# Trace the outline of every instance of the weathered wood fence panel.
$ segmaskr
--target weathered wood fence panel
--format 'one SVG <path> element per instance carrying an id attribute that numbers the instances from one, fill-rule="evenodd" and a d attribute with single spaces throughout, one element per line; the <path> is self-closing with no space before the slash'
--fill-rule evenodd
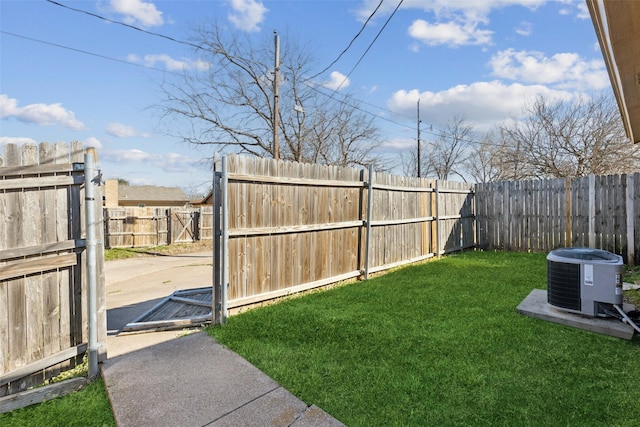
<path id="1" fill-rule="evenodd" d="M 143 247 L 165 245 L 170 243 L 169 230 L 168 225 L 170 216 L 167 213 L 167 209 L 147 207 L 142 208 L 136 207 L 124 207 L 120 208 L 104 208 L 105 228 L 105 248 L 132 247 Z"/>
<path id="2" fill-rule="evenodd" d="M 435 230 L 432 226 L 435 222 L 435 205 L 433 205 L 431 196 L 434 192 L 435 180 L 395 176 L 382 173 L 374 173 L 372 179 L 371 228 L 368 251 L 369 256 L 368 261 L 369 272 L 374 272 L 388 268 L 392 265 L 398 265 L 411 259 L 425 259 L 436 254 Z M 365 202 L 370 192 L 363 192 L 363 220 L 367 219 L 366 212 L 367 206 Z M 364 247 L 367 241 L 363 240 L 360 244 Z"/>
<path id="3" fill-rule="evenodd" d="M 266 159 L 232 156 L 230 162 L 229 207 L 228 211 L 229 235 L 228 251 L 230 283 L 228 296 L 231 308 L 290 293 L 293 288 L 310 285 L 331 277 L 342 276 L 356 277 L 359 273 L 361 260 L 358 246 L 362 221 L 360 190 L 364 186 L 360 180 L 361 171 L 285 162 L 276 162 Z"/>
<path id="4" fill-rule="evenodd" d="M 82 144 L 43 143 L 38 146 L 29 143 L 21 146 L 7 144 L 0 160 L 0 396 L 15 393 L 37 384 L 80 361 L 85 350 L 88 336 L 87 301 L 87 285 L 85 268 L 84 165 Z M 98 310 L 99 342 L 106 343 L 106 306 L 102 262 L 98 262 Z M 98 260 L 103 260 L 102 247 L 97 247 Z M 96 219 L 102 221 L 102 214 L 96 211 Z M 106 354 L 106 346 L 100 353 Z M 100 232 L 97 240 L 103 239 Z"/>
<path id="5" fill-rule="evenodd" d="M 199 209 L 199 228 L 198 232 L 199 240 L 212 240 L 214 235 L 214 221 L 213 210 L 212 206 L 201 206 Z"/>
<path id="6" fill-rule="evenodd" d="M 211 240 L 213 236 L 213 213 L 211 205 L 191 208 L 159 207 L 132 207 L 104 208 L 105 225 L 104 230 L 106 248 L 128 248 L 191 243 L 202 240 Z"/>
<path id="7" fill-rule="evenodd" d="M 227 194 L 228 201 L 221 212 L 228 217 L 228 229 L 219 231 L 216 236 L 229 236 L 221 246 L 228 263 L 227 307 L 233 309 L 328 284 L 432 257 L 438 254 L 473 246 L 475 239 L 472 186 L 467 184 L 439 183 L 433 180 L 404 177 L 375 173 L 369 178 L 369 171 L 238 156 L 224 158 L 227 163 L 226 190 L 215 190 Z M 224 272 L 216 280 L 223 280 Z"/>
<path id="8" fill-rule="evenodd" d="M 475 213 L 473 184 L 457 182 L 438 181 L 437 216 L 439 232 L 439 244 L 438 253 L 442 254 L 474 247 L 476 238 L 475 225 Z"/>
<path id="9" fill-rule="evenodd" d="M 640 262 L 640 180 L 640 173 L 633 174 L 529 181 L 486 183 L 476 185 L 476 216 L 478 232 L 478 246 L 483 249 L 501 249 L 519 251 L 537 251 L 544 252 L 565 246 L 599 248 L 622 255 L 626 263 L 635 264 Z"/>
<path id="10" fill-rule="evenodd" d="M 192 243 L 199 240 L 199 228 L 200 224 L 199 219 L 199 211 L 195 209 L 178 208 L 173 208 L 168 211 L 168 216 L 170 219 L 170 226 L 171 230 L 169 244 L 177 244 Z"/>

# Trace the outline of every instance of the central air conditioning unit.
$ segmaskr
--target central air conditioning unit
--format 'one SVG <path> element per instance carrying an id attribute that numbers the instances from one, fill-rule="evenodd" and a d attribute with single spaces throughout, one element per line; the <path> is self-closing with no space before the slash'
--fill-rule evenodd
<path id="1" fill-rule="evenodd" d="M 593 317 L 597 316 L 608 317 L 613 311 L 614 305 L 621 306 L 623 302 L 622 276 L 623 266 L 622 256 L 604 250 L 585 248 L 562 248 L 551 251 L 547 257 L 547 298 L 550 305 L 566 311 Z"/>

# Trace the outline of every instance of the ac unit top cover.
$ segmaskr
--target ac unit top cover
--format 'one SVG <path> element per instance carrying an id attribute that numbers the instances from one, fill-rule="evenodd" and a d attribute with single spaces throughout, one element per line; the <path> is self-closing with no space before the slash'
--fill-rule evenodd
<path id="1" fill-rule="evenodd" d="M 582 261 L 588 261 L 593 264 L 602 263 L 608 264 L 609 263 L 618 263 L 621 258 L 615 254 L 604 250 L 587 248 L 561 248 L 552 251 L 548 254 L 547 258 L 549 261 L 575 263 L 579 263 Z"/>

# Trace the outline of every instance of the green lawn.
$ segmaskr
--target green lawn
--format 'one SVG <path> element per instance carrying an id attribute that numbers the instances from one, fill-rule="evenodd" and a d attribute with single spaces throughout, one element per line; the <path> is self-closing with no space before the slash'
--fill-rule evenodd
<path id="1" fill-rule="evenodd" d="M 377 278 L 290 300 L 229 318 L 226 326 L 209 328 L 209 333 L 254 364 L 307 403 L 316 404 L 349 426 L 394 425 L 410 426 L 425 425 L 519 425 L 638 426 L 640 418 L 640 340 L 626 341 L 522 316 L 514 310 L 533 288 L 546 288 L 546 254 L 469 252 L 397 271 Z"/>
<path id="2" fill-rule="evenodd" d="M 98 379 L 77 392 L 45 402 L 0 415 L 0 426 L 5 427 L 102 427 L 116 426 L 107 395 L 102 380 Z"/>
<path id="3" fill-rule="evenodd" d="M 349 426 L 395 425 L 410 426 L 424 425 L 585 426 L 637 426 L 640 419 L 640 339 L 625 341 L 517 315 L 515 308 L 533 288 L 546 288 L 546 254 L 494 253 L 471 252 L 399 270 L 378 278 L 308 295 L 232 317 L 226 326 L 207 329 L 217 339 L 246 358 L 306 402 L 316 404 Z M 102 381 L 98 380 L 72 395 L 0 415 L 0 426 L 115 426 Z"/>

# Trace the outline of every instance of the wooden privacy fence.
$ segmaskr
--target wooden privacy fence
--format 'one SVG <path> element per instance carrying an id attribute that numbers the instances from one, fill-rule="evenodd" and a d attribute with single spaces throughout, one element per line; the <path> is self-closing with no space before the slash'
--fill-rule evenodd
<path id="1" fill-rule="evenodd" d="M 214 225 L 221 239 L 216 239 L 216 260 L 214 310 L 216 321 L 225 316 L 228 309 L 237 309 L 243 306 L 371 273 L 452 251 L 474 246 L 473 192 L 470 184 L 439 182 L 433 180 L 394 176 L 365 170 L 286 162 L 230 155 L 216 165 L 214 184 L 214 217 L 220 219 Z"/>
<path id="2" fill-rule="evenodd" d="M 574 178 L 476 184 L 476 216 L 478 235 L 478 246 L 483 249 L 496 249 L 545 252 L 560 247 L 588 247 L 602 249 L 622 255 L 626 263 L 633 265 L 640 263 L 640 173 L 626 175 L 594 176 Z"/>
<path id="3" fill-rule="evenodd" d="M 85 188 L 87 181 L 85 176 L 82 144 L 43 143 L 38 146 L 31 144 L 20 146 L 8 144 L 0 157 L 0 396 L 17 393 L 37 384 L 82 360 L 88 344 L 87 272 L 85 268 L 86 248 Z M 106 307 L 102 258 L 102 249 L 97 245 L 97 273 L 98 341 L 106 344 Z M 96 222 L 101 223 L 102 209 L 98 206 L 95 216 Z M 101 240 L 101 224 L 98 225 L 97 240 Z M 102 357 L 106 356 L 106 347 L 101 347 Z"/>
<path id="4" fill-rule="evenodd" d="M 201 240 L 211 240 L 213 236 L 213 213 L 210 205 L 196 208 L 165 208 L 147 207 L 143 208 L 135 207 L 104 208 L 105 227 L 105 248 L 144 247 L 185 243 L 190 243 Z"/>

